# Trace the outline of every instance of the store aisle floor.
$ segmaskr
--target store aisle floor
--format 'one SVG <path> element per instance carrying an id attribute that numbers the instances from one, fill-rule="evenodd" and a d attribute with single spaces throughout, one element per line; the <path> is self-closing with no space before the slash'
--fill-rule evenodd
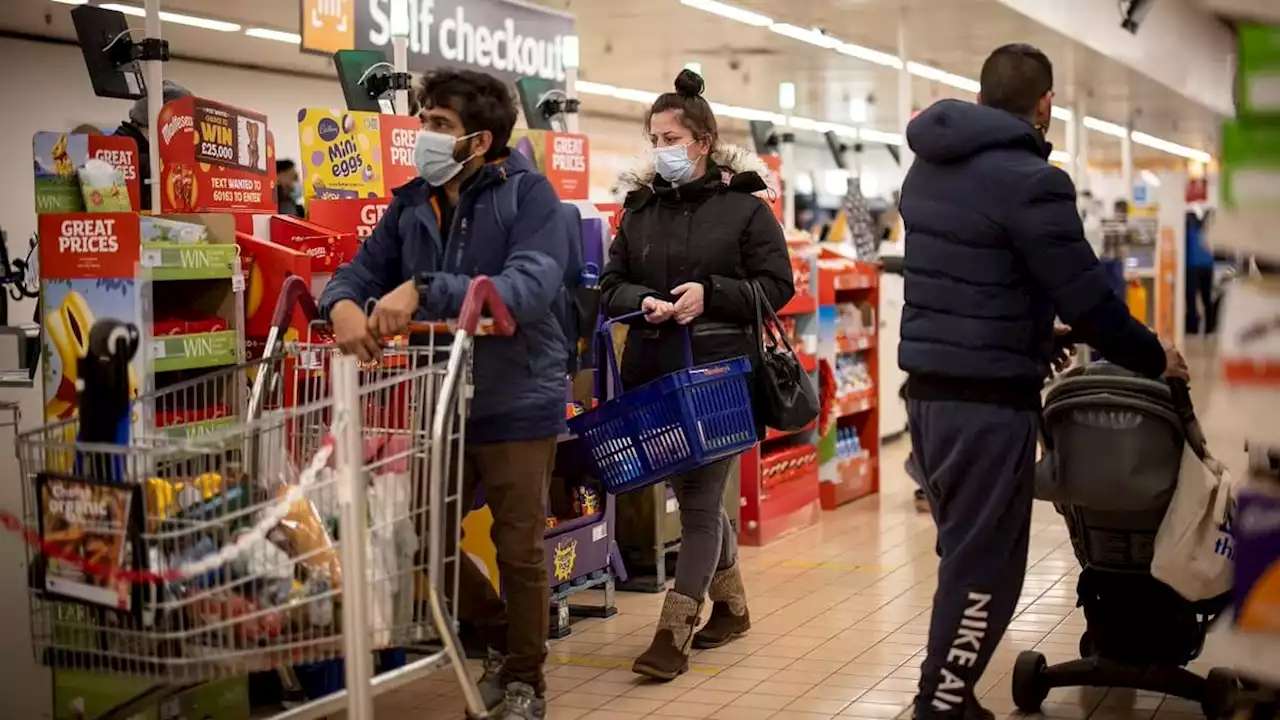
<path id="1" fill-rule="evenodd" d="M 937 561 L 931 520 L 913 509 L 910 481 L 901 469 L 908 447 L 904 439 L 884 446 L 882 493 L 826 515 L 822 525 L 761 549 L 743 548 L 741 557 L 754 625 L 750 635 L 721 649 L 694 653 L 691 672 L 666 685 L 646 682 L 630 672 L 631 662 L 650 642 L 662 597 L 619 592 L 616 618 L 580 621 L 569 638 L 552 644 L 548 676 L 551 720 L 667 718 L 721 718 L 728 720 L 820 720 L 835 718 L 889 719 L 909 716 L 935 587 Z M 980 687 L 984 705 L 999 717 L 1016 716 L 1008 678 L 1017 652 L 1033 648 L 1047 655 L 1050 663 L 1075 658 L 1085 618 L 1075 607 L 1077 567 L 1065 527 L 1051 507 L 1037 502 L 1026 583 L 1015 618 Z M 1194 704 L 1139 691 L 1055 690 L 1043 707 L 1045 717 L 1073 720 L 1184 719 L 1203 717 Z M 379 700 L 378 718 L 461 718 L 463 704 L 453 681 L 441 675 Z M 1232 467 L 1243 467 L 1240 439 L 1215 434 L 1210 423 L 1211 444 Z M 1195 391 L 1201 407 L 1214 388 L 1201 381 Z M 1191 354 L 1193 366 L 1204 367 L 1204 357 Z M 1207 657 L 1192 667 L 1204 672 Z"/>

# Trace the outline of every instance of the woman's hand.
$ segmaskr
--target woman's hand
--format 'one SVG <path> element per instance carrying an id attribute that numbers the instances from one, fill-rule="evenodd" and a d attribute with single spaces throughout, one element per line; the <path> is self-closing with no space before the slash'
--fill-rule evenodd
<path id="1" fill-rule="evenodd" d="M 675 305 L 653 296 L 648 296 L 643 299 L 641 308 L 645 313 L 645 318 L 649 323 L 657 324 L 665 322 L 671 318 L 675 310 Z"/>
<path id="2" fill-rule="evenodd" d="M 704 310 L 704 301 L 705 289 L 702 283 L 684 283 L 670 291 L 679 298 L 674 305 L 674 319 L 680 324 L 684 325 L 688 324 L 701 315 Z"/>

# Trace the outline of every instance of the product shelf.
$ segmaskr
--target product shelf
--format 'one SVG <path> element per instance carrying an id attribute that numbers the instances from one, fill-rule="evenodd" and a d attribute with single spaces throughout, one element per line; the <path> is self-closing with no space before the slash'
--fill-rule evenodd
<path id="1" fill-rule="evenodd" d="M 837 396 L 831 401 L 836 420 L 820 440 L 820 497 L 822 508 L 830 510 L 878 491 L 880 448 L 879 412 L 879 322 L 880 264 L 853 260 L 843 248 L 822 247 L 818 261 L 819 331 L 819 357 L 834 370 Z"/>
<path id="2" fill-rule="evenodd" d="M 219 332 L 201 333 L 153 338 L 151 346 L 154 372 L 158 373 L 230 366 L 239 362 L 239 334 L 235 329 Z"/>
<path id="3" fill-rule="evenodd" d="M 233 278 L 239 271 L 237 246 L 230 244 L 187 244 L 153 242 L 141 244 L 141 266 L 150 270 L 150 280 L 157 281 L 215 280 Z"/>
<path id="4" fill-rule="evenodd" d="M 801 430 L 788 432 L 769 429 L 756 447 L 742 456 L 740 468 L 740 511 L 739 536 L 741 544 L 753 546 L 765 545 L 790 532 L 812 526 L 819 521 L 818 482 L 819 451 L 816 421 Z M 819 332 L 820 314 L 816 249 L 811 237 L 803 233 L 793 233 L 787 237 L 796 295 L 778 314 L 801 367 L 816 385 L 819 362 Z"/>
<path id="5" fill-rule="evenodd" d="M 836 348 L 838 353 L 843 354 L 855 353 L 868 350 L 874 348 L 877 343 L 877 339 L 875 335 L 865 335 L 853 336 L 841 334 L 836 336 Z"/>
<path id="6" fill-rule="evenodd" d="M 837 397 L 838 416 L 842 418 L 863 414 L 875 409 L 877 402 L 877 390 L 873 387 L 842 395 Z"/>

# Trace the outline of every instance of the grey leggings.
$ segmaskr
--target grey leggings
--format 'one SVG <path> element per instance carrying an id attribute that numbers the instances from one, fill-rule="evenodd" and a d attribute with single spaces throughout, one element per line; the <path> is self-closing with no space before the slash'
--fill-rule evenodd
<path id="1" fill-rule="evenodd" d="M 729 474 L 735 466 L 733 457 L 721 461 L 669 480 L 679 504 L 682 534 L 675 575 L 674 589 L 682 595 L 700 600 L 704 599 L 715 571 L 730 568 L 737 560 L 737 539 L 723 504 Z"/>

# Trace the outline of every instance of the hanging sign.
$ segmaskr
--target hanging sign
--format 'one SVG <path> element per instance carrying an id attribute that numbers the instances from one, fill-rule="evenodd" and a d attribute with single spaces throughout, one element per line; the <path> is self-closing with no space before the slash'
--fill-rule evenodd
<path id="1" fill-rule="evenodd" d="M 566 78 L 562 60 L 562 37 L 575 34 L 573 16 L 523 3 L 504 0 L 407 0 L 409 8 L 408 69 L 417 73 L 446 66 L 485 72 L 513 82 L 520 77 L 538 77 L 559 82 Z M 342 49 L 385 50 L 390 56 L 391 36 L 391 0 L 301 0 L 302 51 L 329 55 Z"/>

